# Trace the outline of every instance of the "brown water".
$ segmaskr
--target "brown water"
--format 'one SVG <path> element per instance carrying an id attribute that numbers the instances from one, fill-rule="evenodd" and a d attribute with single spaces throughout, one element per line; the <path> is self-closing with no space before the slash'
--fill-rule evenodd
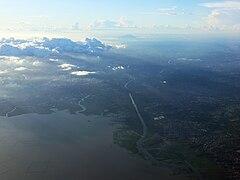
<path id="1" fill-rule="evenodd" d="M 72 115 L 64 111 L 46 115 L 29 114 L 13 117 L 0 117 L 0 180 L 136 180 L 183 179 L 185 178 L 173 174 L 169 169 L 161 167 L 155 167 L 140 158 L 113 144 L 113 133 L 117 125 L 113 125 L 110 118 L 99 116 Z"/>

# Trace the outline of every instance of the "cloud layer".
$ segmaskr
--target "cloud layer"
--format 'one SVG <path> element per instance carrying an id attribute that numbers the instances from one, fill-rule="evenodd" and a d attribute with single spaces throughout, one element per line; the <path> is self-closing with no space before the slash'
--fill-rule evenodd
<path id="1" fill-rule="evenodd" d="M 127 28 L 136 28 L 136 26 L 134 26 L 132 21 L 127 19 L 124 17 L 120 17 L 119 20 L 115 21 L 111 20 L 98 20 L 91 24 L 90 27 L 92 29 L 110 29 Z"/>
<path id="2" fill-rule="evenodd" d="M 203 3 L 202 6 L 210 8 L 217 8 L 232 9 L 240 9 L 240 2 L 238 1 L 225 1 L 221 2 L 215 2 Z"/>
<path id="3" fill-rule="evenodd" d="M 61 38 L 55 38 L 51 39 L 47 38 L 42 38 L 26 39 L 28 40 L 9 38 L 11 39 L 4 39 L 0 40 L 0 56 L 9 56 L 22 57 L 26 56 L 43 57 L 47 57 L 58 56 L 70 53 L 85 53 L 87 54 L 103 52 L 104 51 L 111 48 L 111 46 L 107 45 L 100 41 L 94 38 L 93 39 L 85 38 L 87 39 L 83 42 L 75 42 L 69 39 Z"/>
<path id="4" fill-rule="evenodd" d="M 222 27 L 225 29 L 230 29 L 239 28 L 240 24 L 240 18 L 239 20 L 240 14 L 240 2 L 238 1 L 221 1 L 219 2 L 212 2 L 201 4 L 201 6 L 213 9 L 209 15 L 207 16 L 207 20 L 209 25 Z"/>

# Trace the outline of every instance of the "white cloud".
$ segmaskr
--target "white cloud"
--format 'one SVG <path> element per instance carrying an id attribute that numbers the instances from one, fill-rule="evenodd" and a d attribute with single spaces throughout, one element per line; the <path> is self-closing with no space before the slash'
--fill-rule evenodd
<path id="1" fill-rule="evenodd" d="M 25 61 L 26 60 L 18 57 L 12 56 L 0 56 L 0 59 L 9 64 L 16 64 L 20 65 L 24 63 Z"/>
<path id="2" fill-rule="evenodd" d="M 221 24 L 220 23 L 220 19 L 218 18 L 221 14 L 222 13 L 217 10 L 212 11 L 210 14 L 209 14 L 207 18 L 208 24 L 213 25 Z"/>
<path id="3" fill-rule="evenodd" d="M 173 7 L 163 8 L 159 8 L 158 11 L 173 11 L 177 9 L 177 7 L 175 6 Z"/>
<path id="4" fill-rule="evenodd" d="M 113 71 L 120 70 L 122 70 L 126 69 L 122 66 L 117 66 L 112 68 Z"/>
<path id="5" fill-rule="evenodd" d="M 108 29 L 125 28 L 134 28 L 137 26 L 134 26 L 132 21 L 127 19 L 124 17 L 120 17 L 119 20 L 115 21 L 109 20 L 98 20 L 91 24 L 90 27 L 90 28 L 95 29 Z"/>
<path id="6" fill-rule="evenodd" d="M 201 6 L 213 9 L 209 15 L 206 18 L 207 21 L 210 26 L 218 27 L 222 29 L 229 30 L 234 30 L 235 28 L 240 26 L 240 2 L 238 1 L 222 1 L 220 2 L 212 2 L 201 4 Z"/>
<path id="7" fill-rule="evenodd" d="M 54 62 L 58 62 L 59 60 L 58 59 L 50 58 L 49 57 L 49 61 Z"/>
<path id="8" fill-rule="evenodd" d="M 145 14 L 149 14 L 153 15 L 151 14 L 160 15 L 170 15 L 174 16 L 179 15 L 192 15 L 192 13 L 190 13 L 183 11 L 179 9 L 175 6 L 171 7 L 161 8 L 159 8 L 152 12 L 143 13 Z"/>
<path id="9" fill-rule="evenodd" d="M 126 47 L 126 45 L 124 44 L 119 44 L 114 46 L 118 49 L 125 49 Z"/>
<path id="10" fill-rule="evenodd" d="M 41 65 L 41 62 L 39 61 L 34 61 L 33 64 L 33 66 L 37 66 Z"/>
<path id="11" fill-rule="evenodd" d="M 3 74 L 5 74 L 9 72 L 6 70 L 0 70 L 0 75 Z"/>
<path id="12" fill-rule="evenodd" d="M 177 15 L 177 13 L 175 12 L 169 11 L 171 12 L 160 12 L 157 14 L 166 15 Z"/>
<path id="13" fill-rule="evenodd" d="M 119 22 L 107 20 L 98 20 L 96 21 L 92 24 L 90 26 L 91 28 L 96 29 L 105 29 L 114 28 L 118 28 L 120 27 L 118 23 Z"/>
<path id="14" fill-rule="evenodd" d="M 71 70 L 73 68 L 77 68 L 77 66 L 72 64 L 70 64 L 64 63 L 66 64 L 62 64 L 57 67 L 59 67 L 63 69 L 61 70 L 68 71 L 66 70 Z"/>
<path id="15" fill-rule="evenodd" d="M 84 42 L 75 42 L 69 39 L 61 38 L 55 38 L 51 39 L 47 38 L 22 39 L 17 39 L 11 38 L 9 39 L 4 39 L 0 40 L 0 56 L 7 56 L 22 57 L 26 56 L 43 57 L 53 57 L 65 55 L 69 53 L 83 53 L 85 54 L 102 52 L 103 51 L 111 48 L 111 46 L 107 45 L 96 39 L 95 38 L 91 39 L 87 38 Z"/>
<path id="16" fill-rule="evenodd" d="M 172 31 L 170 32 L 174 31 L 178 32 L 183 31 L 183 32 L 190 31 L 198 31 L 199 29 L 195 27 L 191 26 L 180 26 L 164 25 L 154 25 L 153 28 L 158 30 L 159 31 Z"/>
<path id="17" fill-rule="evenodd" d="M 159 8 L 158 10 L 158 14 L 165 15 L 177 15 L 176 9 L 178 8 L 175 6 L 173 7 L 163 8 Z"/>
<path id="18" fill-rule="evenodd" d="M 197 58 L 190 58 L 180 57 L 182 58 L 177 58 L 178 61 L 201 61 L 201 59 Z"/>
<path id="19" fill-rule="evenodd" d="M 240 9 L 240 2 L 238 1 L 224 1 L 220 2 L 212 2 L 200 4 L 203 6 L 209 8 L 216 8 L 231 9 Z"/>
<path id="20" fill-rule="evenodd" d="M 240 18 L 239 20 L 240 14 L 240 10 L 230 10 L 232 11 L 221 9 L 217 9 L 215 10 L 214 10 L 208 15 L 207 19 L 209 24 L 212 25 L 233 25 L 240 24 Z"/>
<path id="21" fill-rule="evenodd" d="M 15 71 L 24 71 L 28 69 L 25 67 L 18 67 L 20 68 L 15 68 Z"/>
<path id="22" fill-rule="evenodd" d="M 74 71 L 76 72 L 71 72 L 72 75 L 81 76 L 85 76 L 91 74 L 95 74 L 96 72 L 82 71 Z"/>
<path id="23" fill-rule="evenodd" d="M 72 25 L 72 30 L 78 31 L 79 29 L 80 31 L 80 25 L 77 21 L 76 23 Z"/>
<path id="24" fill-rule="evenodd" d="M 120 17 L 119 19 L 119 23 L 121 27 L 133 27 L 133 22 L 132 21 L 127 19 L 124 17 Z"/>

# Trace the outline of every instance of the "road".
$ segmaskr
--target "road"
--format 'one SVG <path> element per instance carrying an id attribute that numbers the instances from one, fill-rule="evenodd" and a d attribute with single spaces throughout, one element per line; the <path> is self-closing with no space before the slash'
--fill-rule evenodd
<path id="1" fill-rule="evenodd" d="M 140 121 L 142 126 L 143 131 L 141 136 L 137 142 L 136 141 L 137 148 L 140 154 L 143 155 L 144 158 L 151 161 L 152 163 L 157 164 L 158 164 L 157 160 L 144 148 L 143 144 L 145 140 L 146 136 L 147 138 L 148 129 L 144 120 L 138 108 L 137 104 L 136 104 L 133 96 L 128 87 L 129 84 L 135 80 L 135 78 L 133 78 L 127 82 L 124 86 L 125 88 L 129 93 L 129 97 L 133 106 Z"/>
<path id="2" fill-rule="evenodd" d="M 143 131 L 140 139 L 136 142 L 137 148 L 140 154 L 144 156 L 145 159 L 150 160 L 153 164 L 158 165 L 159 165 L 159 162 L 144 148 L 143 144 L 146 139 L 148 133 L 148 129 L 144 120 L 133 97 L 132 94 L 127 86 L 135 80 L 135 78 L 133 78 L 127 82 L 124 86 L 129 93 L 129 97 L 131 100 L 133 106 L 142 125 Z M 192 171 L 195 175 L 198 180 L 202 180 L 203 179 L 201 175 L 188 161 L 184 160 L 184 162 L 186 166 L 187 167 L 192 170 Z"/>

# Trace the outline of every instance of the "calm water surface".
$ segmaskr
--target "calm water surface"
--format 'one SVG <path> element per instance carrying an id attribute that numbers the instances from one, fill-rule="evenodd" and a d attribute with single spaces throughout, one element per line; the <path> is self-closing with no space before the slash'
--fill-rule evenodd
<path id="1" fill-rule="evenodd" d="M 113 133 L 117 126 L 112 124 L 110 118 L 99 116 L 72 115 L 66 112 L 62 111 L 51 114 L 43 115 L 33 114 L 29 114 L 13 117 L 0 117 L 0 179 L 3 180 L 93 180 L 97 179 L 110 180 L 134 180 L 177 179 L 184 179 L 184 177 L 179 177 L 166 168 L 155 167 L 135 155 L 131 154 L 124 149 L 119 147 L 113 143 Z"/>

